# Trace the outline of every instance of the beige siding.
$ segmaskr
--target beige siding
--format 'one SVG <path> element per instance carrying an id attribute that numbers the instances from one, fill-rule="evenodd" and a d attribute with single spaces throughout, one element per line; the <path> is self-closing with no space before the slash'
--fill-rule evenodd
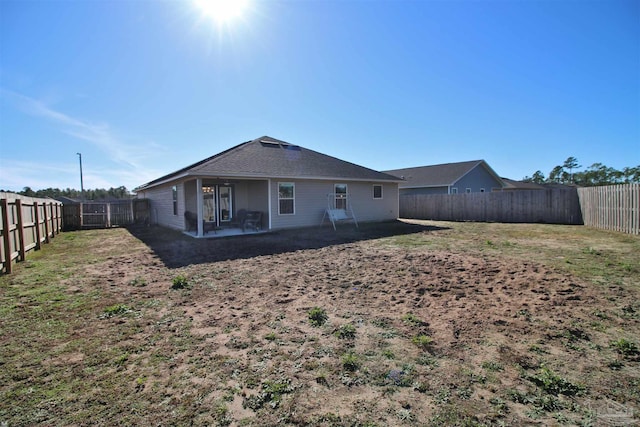
<path id="1" fill-rule="evenodd" d="M 242 209 L 261 211 L 264 215 L 263 226 L 268 227 L 270 215 L 272 229 L 313 226 L 321 223 L 327 204 L 327 195 L 334 192 L 334 184 L 347 183 L 351 207 L 353 208 L 357 221 L 379 221 L 398 219 L 398 188 L 396 183 L 383 183 L 383 199 L 373 199 L 373 182 L 354 182 L 303 180 L 280 180 L 274 179 L 270 181 L 271 187 L 271 213 L 269 213 L 268 181 L 248 181 L 235 183 L 235 210 Z M 173 216 L 172 193 L 172 185 L 167 185 L 138 193 L 138 197 L 150 199 L 151 222 L 176 229 L 184 229 L 184 209 L 196 212 L 196 180 L 176 184 L 178 191 L 178 214 Z M 278 215 L 278 182 L 295 182 L 295 215 Z M 185 207 L 185 199 L 190 204 Z"/>
<path id="2" fill-rule="evenodd" d="M 250 181 L 248 187 L 248 209 L 251 210 L 261 211 L 266 214 L 268 210 L 268 181 Z"/>
<path id="3" fill-rule="evenodd" d="M 185 186 L 183 182 L 176 184 L 178 195 L 178 211 L 176 216 L 173 213 L 172 185 L 171 184 L 155 188 L 138 193 L 138 198 L 145 198 L 150 200 L 150 215 L 152 223 L 176 229 L 184 229 L 185 193 Z"/>
<path id="4" fill-rule="evenodd" d="M 328 204 L 327 195 L 333 193 L 335 184 L 344 183 L 348 184 L 348 191 L 351 205 L 358 221 L 377 221 L 392 220 L 398 218 L 398 188 L 396 183 L 383 184 L 383 199 L 373 199 L 373 182 L 310 181 L 304 180 L 271 180 L 272 229 L 311 226 L 320 224 Z M 291 215 L 278 215 L 278 182 L 295 182 L 295 213 Z"/>
<path id="5" fill-rule="evenodd" d="M 388 184 L 382 184 L 383 188 L 382 199 L 373 199 L 373 187 L 374 183 L 355 183 L 349 185 L 348 190 L 352 198 L 353 208 L 358 221 L 380 221 L 397 219 L 399 215 L 398 212 L 399 207 L 398 200 L 398 187 L 396 183 Z"/>
<path id="6" fill-rule="evenodd" d="M 196 180 L 190 180 L 192 181 L 187 181 L 183 183 L 184 189 L 184 202 L 185 210 L 192 212 L 197 212 L 197 191 Z M 180 193 L 178 197 L 180 201 Z M 183 217 L 185 215 L 182 213 Z"/>

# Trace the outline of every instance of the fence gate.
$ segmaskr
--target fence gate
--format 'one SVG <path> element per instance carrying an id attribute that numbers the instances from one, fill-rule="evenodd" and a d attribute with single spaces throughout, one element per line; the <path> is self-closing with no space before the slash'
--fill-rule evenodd
<path id="1" fill-rule="evenodd" d="M 63 206 L 65 230 L 70 230 L 100 228 L 106 228 L 129 225 L 137 223 L 148 223 L 149 211 L 149 204 L 147 199 L 129 199 L 106 202 L 84 202 L 76 204 L 66 204 Z"/>

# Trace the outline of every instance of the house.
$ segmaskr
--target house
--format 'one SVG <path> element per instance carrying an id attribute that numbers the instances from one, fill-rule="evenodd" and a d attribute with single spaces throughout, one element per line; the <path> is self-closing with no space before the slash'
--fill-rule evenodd
<path id="1" fill-rule="evenodd" d="M 399 177 L 404 180 L 400 185 L 400 195 L 425 194 L 450 194 L 480 192 L 499 191 L 504 187 L 503 181 L 483 159 L 463 162 L 442 164 L 384 171 L 385 173 Z"/>
<path id="2" fill-rule="evenodd" d="M 569 185 L 558 183 L 549 183 L 547 182 L 540 184 L 528 181 L 519 181 L 506 178 L 503 177 L 502 179 L 505 185 L 502 191 L 517 191 L 538 190 L 561 189 L 572 189 L 577 187 L 574 185 Z"/>
<path id="3" fill-rule="evenodd" d="M 150 200 L 151 222 L 183 231 L 189 227 L 184 213 L 195 214 L 198 237 L 202 236 L 206 229 L 217 229 L 234 226 L 244 212 L 259 213 L 259 229 L 270 230 L 318 225 L 322 223 L 328 208 L 348 210 L 360 221 L 376 221 L 393 220 L 398 217 L 398 185 L 401 180 L 396 177 L 266 136 L 246 142 L 145 184 L 134 190 L 139 198 Z"/>
<path id="4" fill-rule="evenodd" d="M 535 182 L 513 180 L 503 177 L 502 179 L 505 185 L 503 191 L 516 191 L 539 190 L 544 190 L 545 186 L 541 184 L 533 183 Z"/>

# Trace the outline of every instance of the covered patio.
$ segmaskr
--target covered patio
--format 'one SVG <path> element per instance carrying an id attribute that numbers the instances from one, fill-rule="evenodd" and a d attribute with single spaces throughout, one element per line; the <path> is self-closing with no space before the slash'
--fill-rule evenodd
<path id="1" fill-rule="evenodd" d="M 185 215 L 186 229 L 185 234 L 200 238 L 224 237 L 263 232 L 268 231 L 269 191 L 268 180 L 220 178 L 197 178 L 185 182 Z"/>
<path id="2" fill-rule="evenodd" d="M 198 236 L 197 232 L 193 231 L 183 231 L 184 234 L 194 238 L 203 239 L 211 239 L 227 237 L 248 235 L 263 234 L 268 233 L 269 230 L 262 229 L 258 230 L 252 229 L 247 229 L 244 231 L 240 228 L 233 228 L 220 228 L 212 231 L 208 231 L 201 236 Z"/>

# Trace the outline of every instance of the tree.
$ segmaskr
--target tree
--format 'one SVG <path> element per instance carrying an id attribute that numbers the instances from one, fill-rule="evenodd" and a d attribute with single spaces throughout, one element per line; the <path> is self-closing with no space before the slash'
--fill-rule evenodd
<path id="1" fill-rule="evenodd" d="M 595 163 L 590 166 L 584 171 L 578 171 L 574 173 L 573 170 L 582 167 L 578 163 L 576 157 L 570 157 L 565 160 L 562 166 L 555 166 L 550 173 L 546 180 L 541 171 L 536 171 L 531 178 L 528 176 L 522 179 L 526 182 L 545 183 L 562 183 L 566 184 L 571 183 L 581 186 L 598 186 L 625 183 L 640 183 L 640 165 L 633 167 L 626 167 L 621 171 L 615 169 L 607 166 L 601 163 Z M 568 174 L 565 169 L 570 171 Z"/>
<path id="2" fill-rule="evenodd" d="M 639 165 L 635 167 L 626 167 L 622 170 L 622 174 L 625 183 L 640 183 L 640 165 Z"/>
<path id="3" fill-rule="evenodd" d="M 537 184 L 541 184 L 545 182 L 545 177 L 543 173 L 539 170 L 537 170 L 533 175 L 531 181 Z"/>
<path id="4" fill-rule="evenodd" d="M 579 168 L 583 166 L 579 165 L 577 159 L 574 157 L 568 157 L 565 161 L 563 165 L 564 170 L 565 169 L 569 169 L 569 182 L 573 184 L 573 169 Z"/>
<path id="5" fill-rule="evenodd" d="M 78 190 L 67 188 L 62 190 L 58 188 L 50 188 L 34 191 L 29 187 L 24 187 L 22 192 L 17 193 L 25 196 L 36 197 L 49 197 L 54 198 L 62 196 L 76 199 L 80 198 L 84 198 L 87 200 L 122 199 L 126 199 L 132 196 L 124 186 L 119 186 L 121 187 L 106 189 L 87 189 L 83 194 Z"/>
<path id="6" fill-rule="evenodd" d="M 555 166 L 550 172 L 548 177 L 547 182 L 552 182 L 559 183 L 564 182 L 564 176 L 562 175 L 566 175 L 566 173 L 563 168 L 562 166 Z"/>
<path id="7" fill-rule="evenodd" d="M 34 192 L 29 186 L 25 186 L 27 187 L 24 187 L 22 192 L 19 193 L 21 194 L 28 197 L 34 197 L 36 196 L 36 192 Z"/>

